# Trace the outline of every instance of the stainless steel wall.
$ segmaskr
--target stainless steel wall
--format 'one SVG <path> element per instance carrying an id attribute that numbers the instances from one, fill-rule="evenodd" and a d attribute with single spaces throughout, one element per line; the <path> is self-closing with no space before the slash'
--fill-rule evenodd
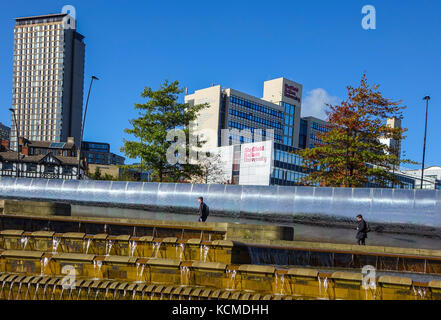
<path id="1" fill-rule="evenodd" d="M 356 214 L 361 213 L 371 222 L 386 223 L 403 223 L 437 227 L 441 227 L 441 191 L 429 190 L 358 189 L 268 186 L 206 185 L 96 181 L 86 180 L 79 181 L 71 180 L 52 180 L 0 177 L 0 199 L 20 199 L 69 202 L 93 205 L 105 204 L 111 206 L 150 208 L 169 210 L 196 210 L 198 196 L 204 196 L 211 212 L 215 211 L 234 216 L 276 216 L 288 220 L 294 216 L 313 216 L 318 215 L 326 218 L 353 219 Z"/>

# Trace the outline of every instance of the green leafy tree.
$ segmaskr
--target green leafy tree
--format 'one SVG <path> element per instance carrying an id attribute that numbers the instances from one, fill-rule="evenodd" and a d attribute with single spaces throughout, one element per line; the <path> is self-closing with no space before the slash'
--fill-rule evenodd
<path id="1" fill-rule="evenodd" d="M 167 152 L 173 141 L 167 141 L 167 134 L 170 130 L 177 129 L 184 130 L 186 137 L 186 141 L 189 141 L 189 124 L 196 119 L 200 110 L 209 106 L 208 104 L 196 105 L 192 106 L 188 104 L 178 102 L 179 95 L 183 93 L 183 89 L 179 87 L 179 81 L 170 82 L 166 80 L 156 91 L 149 87 L 145 88 L 141 95 L 147 102 L 140 104 L 135 104 L 135 109 L 138 111 L 139 117 L 130 121 L 132 128 L 125 129 L 125 132 L 136 137 L 137 141 L 131 140 L 124 140 L 124 146 L 120 149 L 128 157 L 133 159 L 138 158 L 142 159 L 143 170 L 152 170 L 152 175 L 158 182 L 176 182 L 190 179 L 192 176 L 202 174 L 200 166 L 196 164 L 181 163 L 171 164 L 167 159 Z M 136 164 L 135 169 L 141 166 Z"/>
<path id="2" fill-rule="evenodd" d="M 362 187 L 369 183 L 374 183 L 379 186 L 384 187 L 401 184 L 393 173 L 401 163 L 414 163 L 409 160 L 401 159 L 394 148 L 382 143 L 381 139 L 390 138 L 401 142 L 404 138 L 404 134 L 407 130 L 403 128 L 393 128 L 386 123 L 388 118 L 402 118 L 402 110 L 406 108 L 400 101 L 393 101 L 384 97 L 380 91 L 378 85 L 369 85 L 364 74 L 358 88 L 347 86 L 348 98 L 339 105 L 328 105 L 329 109 L 328 114 L 330 124 L 329 131 L 317 135 L 321 142 L 315 147 L 299 151 L 299 155 L 303 157 L 305 166 L 312 172 L 303 180 L 305 184 L 342 187 Z"/>
<path id="3" fill-rule="evenodd" d="M 101 178 L 101 171 L 99 166 L 96 166 L 95 170 L 91 177 L 94 180 L 100 180 Z"/>

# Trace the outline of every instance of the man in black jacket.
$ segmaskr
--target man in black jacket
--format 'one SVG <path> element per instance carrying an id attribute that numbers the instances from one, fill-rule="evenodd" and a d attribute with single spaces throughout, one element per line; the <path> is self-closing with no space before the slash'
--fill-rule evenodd
<path id="1" fill-rule="evenodd" d="M 357 240 L 357 244 L 360 245 L 365 245 L 365 240 L 367 237 L 368 230 L 368 226 L 366 222 L 364 220 L 362 216 L 363 215 L 359 215 L 356 217 L 358 222 L 356 238 Z"/>
<path id="2" fill-rule="evenodd" d="M 209 210 L 208 206 L 204 203 L 203 198 L 204 197 L 199 197 L 198 199 L 199 205 L 200 203 L 198 212 L 199 216 L 198 222 L 205 222 L 207 219 L 209 214 Z"/>

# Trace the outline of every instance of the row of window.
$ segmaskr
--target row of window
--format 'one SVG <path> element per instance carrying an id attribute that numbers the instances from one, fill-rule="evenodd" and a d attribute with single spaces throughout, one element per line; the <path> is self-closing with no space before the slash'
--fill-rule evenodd
<path id="1" fill-rule="evenodd" d="M 43 173 L 55 173 L 57 167 L 59 171 L 60 171 L 60 167 L 52 165 L 46 165 L 48 164 L 44 165 Z M 37 172 L 38 166 L 37 168 L 37 164 L 29 163 L 25 165 L 24 171 L 27 172 Z M 61 168 L 61 172 L 57 173 L 68 175 L 72 174 L 73 170 L 74 169 L 70 166 L 62 166 Z M 6 171 L 10 171 L 14 170 L 14 168 L 13 163 L 7 162 L 3 162 L 2 165 L 2 170 Z M 18 170 L 23 170 L 23 168 L 22 168 Z"/>
<path id="2" fill-rule="evenodd" d="M 274 178 L 282 180 L 287 181 L 298 183 L 301 183 L 301 179 L 308 175 L 307 174 L 295 171 L 278 168 L 274 168 L 272 173 L 271 178 Z"/>
<path id="3" fill-rule="evenodd" d="M 290 115 L 293 116 L 295 115 L 295 106 L 285 102 L 282 102 L 281 104 L 285 109 L 285 113 Z"/>
<path id="4" fill-rule="evenodd" d="M 252 133 L 256 130 L 262 130 L 262 135 L 265 136 L 266 136 L 267 133 L 266 130 L 255 128 L 245 125 L 241 123 L 238 123 L 234 121 L 229 121 L 229 127 L 241 130 L 250 130 L 251 134 Z M 282 136 L 278 134 L 275 133 L 274 136 L 274 140 L 278 142 L 282 142 Z M 268 137 L 270 137 L 271 138 L 269 134 Z"/>
<path id="5" fill-rule="evenodd" d="M 282 129 L 282 125 L 273 121 L 258 117 L 253 114 L 248 114 L 244 112 L 234 109 L 230 109 L 228 114 L 238 117 L 252 121 L 266 126 L 272 127 L 276 129 Z"/>
<path id="6" fill-rule="evenodd" d="M 302 158 L 299 156 L 293 153 L 287 152 L 281 150 L 277 150 L 276 148 L 275 152 L 274 157 L 275 155 L 275 160 L 278 161 L 295 165 L 302 166 L 303 164 Z"/>
<path id="7" fill-rule="evenodd" d="M 263 105 L 257 104 L 248 100 L 234 96 L 230 96 L 230 102 L 237 104 L 241 106 L 247 107 L 253 110 L 257 111 L 283 119 L 283 112 L 267 107 Z"/>
<path id="8" fill-rule="evenodd" d="M 14 33 L 18 34 L 22 32 L 44 31 L 55 30 L 61 30 L 64 26 L 60 23 L 56 23 L 52 24 L 38 25 L 26 27 L 18 27 L 14 28 Z M 34 22 L 28 21 L 21 21 L 17 22 L 17 25 L 31 24 Z M 44 19 L 48 22 L 53 19 L 48 20 Z M 41 23 L 43 22 L 39 22 L 37 23 Z"/>
<path id="9" fill-rule="evenodd" d="M 311 128 L 320 132 L 329 132 L 331 128 L 328 126 L 315 122 L 313 122 Z"/>

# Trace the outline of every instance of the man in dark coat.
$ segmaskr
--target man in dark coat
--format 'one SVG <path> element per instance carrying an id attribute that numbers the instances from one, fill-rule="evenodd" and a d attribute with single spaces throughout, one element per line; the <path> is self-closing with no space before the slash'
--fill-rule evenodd
<path id="1" fill-rule="evenodd" d="M 366 222 L 363 218 L 362 215 L 359 215 L 356 217 L 358 222 L 356 238 L 357 240 L 357 244 L 360 245 L 365 245 L 365 240 L 367 237 L 368 230 L 368 226 Z"/>
<path id="2" fill-rule="evenodd" d="M 203 198 L 204 197 L 199 197 L 198 199 L 199 205 L 200 203 L 198 212 L 199 216 L 198 222 L 205 222 L 207 219 L 209 214 L 209 210 L 208 206 L 204 203 Z"/>

